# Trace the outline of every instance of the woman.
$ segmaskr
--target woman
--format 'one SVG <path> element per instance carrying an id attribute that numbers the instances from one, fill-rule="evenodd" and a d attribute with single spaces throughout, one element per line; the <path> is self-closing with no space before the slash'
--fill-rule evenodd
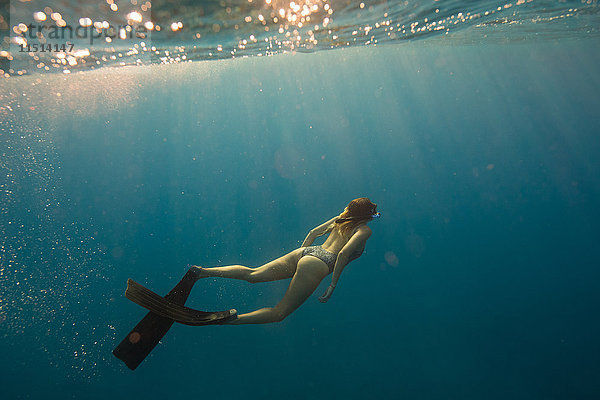
<path id="1" fill-rule="evenodd" d="M 366 242 L 372 232 L 366 223 L 380 215 L 376 210 L 377 205 L 363 197 L 351 201 L 342 213 L 310 231 L 301 247 L 256 269 L 240 265 L 206 268 L 194 266 L 198 279 L 209 277 L 219 277 L 244 280 L 253 283 L 273 281 L 293 278 L 282 300 L 274 307 L 261 309 L 248 313 L 239 315 L 227 324 L 256 324 L 280 322 L 298 308 L 315 290 L 326 276 L 333 272 L 331 283 L 319 300 L 324 303 L 331 297 L 343 270 L 349 262 L 359 257 L 364 250 Z M 329 232 L 329 236 L 322 246 L 311 246 L 316 238 Z"/>
<path id="2" fill-rule="evenodd" d="M 331 297 L 342 271 L 348 263 L 361 255 L 372 232 L 367 226 L 367 222 L 380 216 L 376 209 L 377 205 L 366 198 L 359 198 L 350 202 L 343 213 L 310 231 L 301 247 L 276 260 L 254 269 L 239 265 L 209 268 L 191 267 L 182 279 L 164 298 L 129 278 L 126 297 L 150 311 L 121 342 L 113 351 L 114 355 L 125 362 L 130 369 L 135 369 L 147 356 L 176 321 L 188 325 L 241 324 L 261 324 L 281 321 L 299 307 L 314 291 L 325 277 L 333 272 L 331 283 L 324 295 L 318 299 L 324 303 Z M 274 307 L 261 309 L 238 316 L 236 310 L 209 312 L 194 310 L 183 306 L 197 280 L 206 277 L 221 277 L 245 280 L 254 283 L 293 278 L 282 300 Z M 316 238 L 327 233 L 331 233 L 322 246 L 310 246 Z"/>

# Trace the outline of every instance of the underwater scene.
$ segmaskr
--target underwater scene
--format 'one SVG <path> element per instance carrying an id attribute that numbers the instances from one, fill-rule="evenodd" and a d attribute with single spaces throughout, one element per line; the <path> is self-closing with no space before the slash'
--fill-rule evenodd
<path id="1" fill-rule="evenodd" d="M 6 0 L 0 3 L 0 393 L 2 399 L 206 398 L 211 399 L 600 399 L 600 234 L 600 7 L 597 0 L 392 0 L 237 0 L 233 1 L 113 0 Z"/>

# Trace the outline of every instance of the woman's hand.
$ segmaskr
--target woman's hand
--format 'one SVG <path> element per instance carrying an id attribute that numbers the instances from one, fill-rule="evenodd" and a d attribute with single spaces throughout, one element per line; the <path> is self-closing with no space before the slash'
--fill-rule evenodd
<path id="1" fill-rule="evenodd" d="M 319 301 L 323 303 L 327 302 L 333 293 L 335 287 L 330 285 L 327 289 L 325 293 L 320 297 L 319 296 Z"/>

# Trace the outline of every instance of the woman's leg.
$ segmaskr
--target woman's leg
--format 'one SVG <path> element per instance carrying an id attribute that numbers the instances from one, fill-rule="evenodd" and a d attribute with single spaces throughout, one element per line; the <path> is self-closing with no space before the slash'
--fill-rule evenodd
<path id="1" fill-rule="evenodd" d="M 311 256 L 305 256 L 298 263 L 296 271 L 290 284 L 282 300 L 274 308 L 264 308 L 245 314 L 239 315 L 237 319 L 232 321 L 231 324 L 259 324 L 277 322 L 281 321 L 303 304 L 319 285 L 323 278 L 329 274 L 329 270 L 327 266 L 323 261 Z"/>
<path id="2" fill-rule="evenodd" d="M 218 277 L 244 280 L 252 283 L 265 282 L 291 278 L 294 274 L 296 270 L 296 266 L 301 256 L 302 248 L 293 251 L 275 260 L 256 268 L 251 268 L 240 265 L 235 265 L 207 268 L 196 267 L 198 278 L 213 277 Z"/>

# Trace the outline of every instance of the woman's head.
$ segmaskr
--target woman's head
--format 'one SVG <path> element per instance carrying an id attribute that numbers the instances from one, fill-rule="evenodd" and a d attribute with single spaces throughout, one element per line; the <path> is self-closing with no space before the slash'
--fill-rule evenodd
<path id="1" fill-rule="evenodd" d="M 377 212 L 377 205 L 365 197 L 361 198 L 358 198 L 351 201 L 337 220 L 335 221 L 339 228 L 342 234 L 347 235 L 358 225 L 365 223 L 379 215 Z"/>
<path id="2" fill-rule="evenodd" d="M 344 213 L 348 213 L 347 217 L 362 217 L 366 216 L 371 217 L 377 213 L 377 204 L 373 203 L 367 197 L 363 197 L 352 200 L 345 209 Z"/>

